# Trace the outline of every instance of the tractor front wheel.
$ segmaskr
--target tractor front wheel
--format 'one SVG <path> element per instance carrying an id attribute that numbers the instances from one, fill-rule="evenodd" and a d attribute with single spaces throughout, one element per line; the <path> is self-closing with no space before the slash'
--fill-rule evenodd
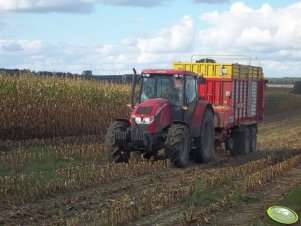
<path id="1" fill-rule="evenodd" d="M 143 154 L 143 158 L 149 160 L 156 160 L 158 156 L 158 150 L 153 150 L 153 151 Z"/>
<path id="2" fill-rule="evenodd" d="M 115 139 L 115 132 L 122 131 L 126 131 L 127 129 L 130 125 L 128 122 L 124 121 L 113 121 L 107 131 L 107 133 L 105 137 L 105 147 L 106 151 L 107 159 L 112 162 L 128 162 L 128 160 L 130 156 L 130 152 L 126 150 L 123 149 L 122 145 L 118 144 Z"/>
<path id="3" fill-rule="evenodd" d="M 166 142 L 166 154 L 170 159 L 176 167 L 180 167 L 180 168 L 184 167 L 188 164 L 191 147 L 191 141 L 190 132 L 188 126 L 183 124 L 172 124 L 169 130 L 168 131 Z"/>

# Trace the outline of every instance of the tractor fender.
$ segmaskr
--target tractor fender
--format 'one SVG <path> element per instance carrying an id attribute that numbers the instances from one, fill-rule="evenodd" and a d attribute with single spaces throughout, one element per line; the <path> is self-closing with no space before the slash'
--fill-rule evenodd
<path id="1" fill-rule="evenodd" d="M 204 100 L 201 100 L 197 102 L 194 112 L 191 122 L 191 126 L 190 126 L 193 139 L 194 138 L 199 137 L 201 132 L 200 129 L 203 117 L 203 115 L 206 109 L 209 109 L 214 115 L 214 111 L 212 106 L 209 102 Z"/>

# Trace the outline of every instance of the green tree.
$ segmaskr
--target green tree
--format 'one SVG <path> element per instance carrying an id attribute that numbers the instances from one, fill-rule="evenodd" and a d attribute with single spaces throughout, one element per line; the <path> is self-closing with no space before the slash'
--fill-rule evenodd
<path id="1" fill-rule="evenodd" d="M 92 70 L 86 70 L 82 72 L 82 76 L 87 77 L 91 77 L 93 75 Z"/>
<path id="2" fill-rule="evenodd" d="M 196 63 L 215 63 L 217 62 L 213 59 L 208 58 L 204 58 L 202 59 L 196 60 Z"/>
<path id="3" fill-rule="evenodd" d="M 296 94 L 301 94 L 301 80 L 297 81 L 294 83 L 293 93 Z"/>

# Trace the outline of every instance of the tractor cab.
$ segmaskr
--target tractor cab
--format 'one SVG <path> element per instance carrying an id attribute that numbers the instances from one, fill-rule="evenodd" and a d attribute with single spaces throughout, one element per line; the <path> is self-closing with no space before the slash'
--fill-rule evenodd
<path id="1" fill-rule="evenodd" d="M 187 71 L 175 70 L 144 70 L 141 74 L 139 94 L 137 108 L 142 102 L 145 107 L 149 102 L 150 108 L 154 103 L 154 101 L 164 99 L 168 102 L 171 113 L 171 121 L 178 120 L 190 122 L 191 114 L 197 100 L 197 93 L 196 74 Z"/>
<path id="2" fill-rule="evenodd" d="M 184 106 L 196 100 L 197 94 L 196 78 L 197 76 L 196 74 L 191 72 L 179 70 L 144 70 L 141 74 L 140 97 L 139 101 L 142 102 L 149 99 L 158 98 L 164 98 L 168 100 L 172 105 L 177 106 Z"/>
<path id="3" fill-rule="evenodd" d="M 168 100 L 172 106 L 183 106 L 183 96 L 184 80 L 183 75 L 177 74 L 155 74 L 143 73 L 141 77 L 141 85 L 139 99 L 139 103 L 152 99 L 157 98 L 164 98 Z"/>

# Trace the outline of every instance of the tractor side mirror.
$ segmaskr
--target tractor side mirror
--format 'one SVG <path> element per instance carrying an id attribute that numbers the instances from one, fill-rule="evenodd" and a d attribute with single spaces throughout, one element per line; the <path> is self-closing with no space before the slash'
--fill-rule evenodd
<path id="1" fill-rule="evenodd" d="M 130 108 L 132 112 L 134 109 L 134 104 L 135 90 L 137 79 L 137 75 L 136 70 L 137 69 L 133 68 L 133 72 L 134 72 L 132 79 L 132 83 L 130 97 Z"/>
<path id="2" fill-rule="evenodd" d="M 129 103 L 128 102 L 127 107 L 129 107 L 132 112 L 134 109 L 135 108 L 131 106 L 133 105 Z"/>
<path id="3" fill-rule="evenodd" d="M 197 77 L 197 83 L 198 85 L 202 84 L 206 84 L 206 79 L 205 78 L 201 76 L 202 77 Z"/>

